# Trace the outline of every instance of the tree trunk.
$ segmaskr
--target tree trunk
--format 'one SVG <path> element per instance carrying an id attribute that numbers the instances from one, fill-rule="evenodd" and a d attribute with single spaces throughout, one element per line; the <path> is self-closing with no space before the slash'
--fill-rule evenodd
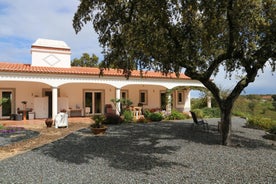
<path id="1" fill-rule="evenodd" d="M 231 144 L 231 128 L 232 130 L 231 114 L 232 108 L 228 106 L 228 107 L 221 109 L 221 127 L 222 141 L 222 145 L 226 145 L 226 146 Z"/>

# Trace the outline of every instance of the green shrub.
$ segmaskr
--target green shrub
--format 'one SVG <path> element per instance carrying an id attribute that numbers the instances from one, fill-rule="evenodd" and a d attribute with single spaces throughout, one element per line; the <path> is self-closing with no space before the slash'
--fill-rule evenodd
<path id="1" fill-rule="evenodd" d="M 256 106 L 256 102 L 253 101 L 248 103 L 248 107 L 253 114 L 254 111 Z"/>
<path id="2" fill-rule="evenodd" d="M 4 127 L 4 126 L 0 124 L 0 129 L 3 129 Z"/>
<path id="3" fill-rule="evenodd" d="M 246 119 L 249 115 L 246 114 L 246 113 L 238 111 L 233 111 L 232 115 L 240 117 Z"/>
<path id="4" fill-rule="evenodd" d="M 276 125 L 272 126 L 269 130 L 269 133 L 274 134 L 276 134 Z"/>
<path id="5" fill-rule="evenodd" d="M 133 115 L 131 111 L 129 110 L 125 110 L 123 113 L 124 118 L 123 121 L 125 123 L 129 123 L 133 122 Z"/>
<path id="6" fill-rule="evenodd" d="M 276 101 L 272 102 L 272 104 L 275 110 L 276 110 Z"/>
<path id="7" fill-rule="evenodd" d="M 206 107 L 206 102 L 207 104 L 206 99 L 207 98 L 198 98 L 194 99 L 191 99 L 192 110 L 193 109 L 198 109 Z"/>
<path id="8" fill-rule="evenodd" d="M 219 118 L 220 116 L 220 112 L 219 108 L 206 108 L 208 107 L 202 109 L 203 113 L 203 116 L 206 118 Z"/>
<path id="9" fill-rule="evenodd" d="M 111 114 L 106 114 L 105 117 L 104 124 L 119 124 L 123 122 L 122 118 L 118 115 L 117 114 L 109 113 Z"/>
<path id="10" fill-rule="evenodd" d="M 160 112 L 156 112 L 154 113 L 150 113 L 149 117 L 148 117 L 150 121 L 161 121 L 163 118 L 162 114 Z"/>
<path id="11" fill-rule="evenodd" d="M 92 118 L 96 124 L 102 123 L 105 119 L 105 116 L 103 115 L 93 115 Z"/>
<path id="12" fill-rule="evenodd" d="M 151 113 L 149 110 L 150 109 L 145 109 L 144 112 L 144 117 L 147 119 L 149 119 L 149 117 Z"/>
<path id="13" fill-rule="evenodd" d="M 186 119 L 186 116 L 182 113 L 176 110 L 172 110 L 171 114 L 170 114 L 165 118 L 168 120 L 181 120 Z"/>
<path id="14" fill-rule="evenodd" d="M 249 118 L 246 124 L 247 125 L 253 128 L 263 129 L 268 130 L 272 128 L 274 126 L 276 126 L 276 124 L 274 120 L 273 122 L 271 118 L 265 118 L 254 116 L 250 118 Z"/>
<path id="15" fill-rule="evenodd" d="M 203 118 L 204 116 L 204 114 L 202 110 L 200 109 L 193 109 L 192 111 L 196 114 L 197 118 Z"/>

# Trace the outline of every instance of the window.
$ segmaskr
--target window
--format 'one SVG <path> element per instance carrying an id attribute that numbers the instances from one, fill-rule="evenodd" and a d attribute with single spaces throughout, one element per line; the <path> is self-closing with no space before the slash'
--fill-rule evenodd
<path id="1" fill-rule="evenodd" d="M 147 95 L 147 91 L 145 90 L 141 90 L 139 93 L 139 103 L 141 103 L 145 105 L 146 103 L 147 105 L 147 97 L 148 99 Z"/>
<path id="2" fill-rule="evenodd" d="M 128 99 L 128 91 L 126 90 L 121 90 L 121 98 L 124 99 Z"/>
<path id="3" fill-rule="evenodd" d="M 160 95 L 160 106 L 162 110 L 166 110 L 167 102 L 167 97 L 165 92 L 161 92 Z"/>
<path id="4" fill-rule="evenodd" d="M 85 108 L 90 108 L 90 112 L 88 112 L 86 113 L 93 114 L 101 114 L 103 111 L 103 92 L 99 91 L 94 91 L 90 90 L 92 91 L 84 91 L 84 104 Z"/>
<path id="5" fill-rule="evenodd" d="M 10 116 L 10 115 L 12 112 L 12 92 L 10 91 L 2 91 L 2 96 L 1 94 L 2 99 L 6 99 L 6 100 L 2 105 L 1 112 L 2 110 L 2 116 Z"/>
<path id="6" fill-rule="evenodd" d="M 6 100 L 3 104 L 2 102 L 2 106 L 0 106 L 0 117 L 4 118 L 9 118 L 10 115 L 16 112 L 15 105 L 15 97 L 14 99 L 15 89 L 13 88 L 1 88 L 0 91 L 0 99 L 6 99 Z"/>
<path id="7" fill-rule="evenodd" d="M 178 104 L 184 104 L 184 96 L 183 91 L 178 91 L 177 94 L 177 100 Z"/>

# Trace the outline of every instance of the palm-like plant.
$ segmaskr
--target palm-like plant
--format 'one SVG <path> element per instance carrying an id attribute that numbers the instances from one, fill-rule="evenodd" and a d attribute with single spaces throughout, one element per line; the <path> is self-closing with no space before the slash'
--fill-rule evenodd
<path id="1" fill-rule="evenodd" d="M 105 116 L 103 115 L 94 115 L 95 116 L 92 116 L 93 121 L 94 119 L 94 123 L 90 126 L 93 128 L 102 128 L 103 127 L 103 123 L 105 119 Z"/>

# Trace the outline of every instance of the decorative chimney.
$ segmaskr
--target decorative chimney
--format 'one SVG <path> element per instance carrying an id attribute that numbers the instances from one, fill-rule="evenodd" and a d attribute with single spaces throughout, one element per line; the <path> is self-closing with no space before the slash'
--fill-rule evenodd
<path id="1" fill-rule="evenodd" d="M 35 43 L 33 43 L 31 48 L 32 60 L 32 66 L 42 66 L 53 67 L 66 68 L 70 68 L 71 66 L 71 51 L 69 46 L 63 41 L 55 40 L 44 39 L 38 38 Z"/>

